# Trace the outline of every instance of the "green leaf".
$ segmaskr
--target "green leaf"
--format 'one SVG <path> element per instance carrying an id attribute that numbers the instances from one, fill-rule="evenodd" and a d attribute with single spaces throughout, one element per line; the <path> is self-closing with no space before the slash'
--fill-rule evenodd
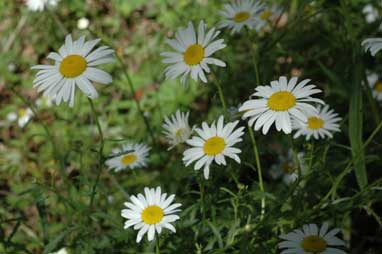
<path id="1" fill-rule="evenodd" d="M 60 233 L 47 244 L 44 250 L 43 254 L 47 254 L 53 251 L 58 245 L 66 236 L 67 235 L 71 232 L 76 229 L 76 227 L 72 227 L 65 230 Z"/>

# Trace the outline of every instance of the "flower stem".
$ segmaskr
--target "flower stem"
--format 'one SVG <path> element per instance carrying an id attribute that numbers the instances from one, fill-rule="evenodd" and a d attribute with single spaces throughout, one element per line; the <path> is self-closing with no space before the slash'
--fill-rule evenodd
<path id="1" fill-rule="evenodd" d="M 258 172 L 259 184 L 260 191 L 261 191 L 263 195 L 261 199 L 261 214 L 260 219 L 261 221 L 264 217 L 265 211 L 266 202 L 265 204 L 264 187 L 262 173 L 261 165 L 260 160 L 259 154 L 255 138 L 254 132 L 251 126 L 249 124 L 248 126 L 249 132 L 251 139 L 252 144 L 256 162 L 257 172 Z"/>
<path id="2" fill-rule="evenodd" d="M 219 97 L 224 110 L 224 114 L 227 115 L 228 113 L 227 106 L 224 95 L 222 88 L 221 83 L 217 77 L 218 76 L 214 73 L 215 78 L 215 82 L 214 82 L 218 90 Z"/>
<path id="3" fill-rule="evenodd" d="M 309 165 L 309 172 L 311 171 L 313 163 L 313 159 L 314 147 L 314 139 L 312 139 L 311 144 L 310 150 Z"/>
<path id="4" fill-rule="evenodd" d="M 301 178 L 302 174 L 300 165 L 297 152 L 295 148 L 292 135 L 290 135 L 292 134 L 288 135 L 289 139 L 293 154 L 294 159 L 295 167 L 297 167 L 299 180 Z"/>
<path id="5" fill-rule="evenodd" d="M 159 234 L 156 234 L 156 254 L 160 254 L 160 243 Z"/>
<path id="6" fill-rule="evenodd" d="M 98 131 L 100 138 L 100 145 L 98 153 L 99 160 L 98 164 L 98 170 L 96 179 L 92 188 L 91 196 L 90 201 L 89 207 L 91 208 L 93 206 L 95 194 L 96 194 L 96 189 L 99 182 L 103 167 L 103 156 L 104 142 L 104 138 L 101 126 L 99 122 L 98 116 L 94 106 L 93 102 L 89 97 L 88 100 L 90 104 L 94 119 L 96 123 Z"/>
<path id="7" fill-rule="evenodd" d="M 203 175 L 201 175 L 199 184 L 200 190 L 200 200 L 202 216 L 202 223 L 204 226 L 205 220 L 205 193 L 204 180 Z"/>

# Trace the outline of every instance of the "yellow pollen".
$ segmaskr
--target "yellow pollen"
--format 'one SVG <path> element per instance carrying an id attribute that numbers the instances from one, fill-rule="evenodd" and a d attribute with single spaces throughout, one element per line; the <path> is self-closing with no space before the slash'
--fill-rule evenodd
<path id="1" fill-rule="evenodd" d="M 207 140 L 206 141 L 203 148 L 204 152 L 208 155 L 211 156 L 219 154 L 224 150 L 225 146 L 225 142 L 223 138 L 216 136 L 214 137 L 212 137 Z"/>
<path id="2" fill-rule="evenodd" d="M 324 121 L 320 118 L 315 117 L 312 117 L 308 118 L 308 128 L 311 129 L 319 129 L 323 127 L 324 123 Z"/>
<path id="3" fill-rule="evenodd" d="M 60 64 L 59 70 L 62 75 L 67 78 L 72 78 L 76 77 L 80 75 L 85 71 L 87 66 L 87 62 L 84 57 L 83 57 L 79 55 L 70 55 L 66 57 L 65 57 Z"/>
<path id="4" fill-rule="evenodd" d="M 268 107 L 274 111 L 286 111 L 296 105 L 296 100 L 295 96 L 291 93 L 287 91 L 280 91 L 273 94 L 272 94 L 268 100 Z"/>
<path id="5" fill-rule="evenodd" d="M 19 109 L 18 111 L 18 115 L 21 119 L 21 117 L 25 117 L 27 114 L 27 109 L 23 108 L 21 109 Z"/>
<path id="6" fill-rule="evenodd" d="M 126 166 L 131 164 L 133 163 L 137 160 L 137 156 L 134 154 L 126 154 L 128 155 L 124 155 L 121 160 L 122 164 Z"/>
<path id="7" fill-rule="evenodd" d="M 244 12 L 238 12 L 233 18 L 233 20 L 237 23 L 241 23 L 247 20 L 248 18 L 249 20 L 250 14 L 249 12 L 242 11 Z"/>
<path id="8" fill-rule="evenodd" d="M 260 14 L 260 18 L 263 20 L 267 20 L 271 17 L 273 13 L 272 12 L 268 10 L 269 11 L 265 11 Z"/>
<path id="9" fill-rule="evenodd" d="M 186 64 L 191 65 L 196 65 L 200 63 L 203 60 L 205 52 L 204 48 L 200 45 L 198 44 L 194 44 L 190 46 L 189 46 L 185 52 L 184 53 L 184 60 Z"/>
<path id="10" fill-rule="evenodd" d="M 314 235 L 305 237 L 301 243 L 301 247 L 303 248 L 305 252 L 310 253 L 321 253 L 326 250 L 327 245 L 326 241 L 320 237 L 318 236 L 312 236 Z"/>
<path id="11" fill-rule="evenodd" d="M 382 82 L 378 81 L 379 82 L 375 83 L 374 88 L 375 91 L 379 93 L 382 93 Z"/>
<path id="12" fill-rule="evenodd" d="M 179 129 L 175 132 L 175 136 L 178 137 L 180 137 L 182 134 L 183 133 L 183 129 Z"/>
<path id="13" fill-rule="evenodd" d="M 144 223 L 151 225 L 159 223 L 162 219 L 164 215 L 164 212 L 162 208 L 156 205 L 152 205 L 147 207 L 142 211 L 141 215 L 141 219 L 142 219 Z"/>

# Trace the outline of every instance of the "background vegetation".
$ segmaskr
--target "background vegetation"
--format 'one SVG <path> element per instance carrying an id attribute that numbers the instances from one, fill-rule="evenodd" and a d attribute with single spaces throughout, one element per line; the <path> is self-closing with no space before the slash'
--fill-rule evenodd
<path id="1" fill-rule="evenodd" d="M 278 235 L 305 224 L 329 221 L 331 226 L 342 228 L 343 238 L 349 242 L 349 253 L 381 253 L 382 148 L 381 139 L 381 104 L 373 99 L 365 83 L 367 70 L 379 72 L 382 66 L 380 57 L 373 58 L 361 49 L 361 40 L 381 34 L 377 31 L 382 20 L 367 24 L 362 10 L 366 4 L 378 5 L 380 1 L 362 0 L 338 0 L 318 1 L 290 0 L 268 1 L 269 5 L 278 4 L 284 11 L 285 24 L 270 24 L 262 32 L 246 31 L 232 37 L 227 30 L 222 33 L 228 47 L 217 54 L 228 67 L 216 69 L 207 85 L 192 82 L 185 88 L 177 81 L 165 81 L 159 53 L 169 49 L 163 40 L 173 35 L 177 27 L 186 25 L 189 20 L 196 22 L 202 19 L 210 26 L 216 25 L 221 19 L 217 12 L 225 1 L 211 0 L 86 0 L 62 0 L 57 7 L 43 12 L 30 12 L 21 1 L 0 1 L 0 212 L 0 253 L 50 253 L 64 247 L 71 253 L 153 253 L 155 243 L 135 243 L 136 231 L 124 229 L 120 212 L 129 195 L 142 192 L 144 186 L 161 186 L 167 193 L 175 193 L 182 206 L 181 218 L 176 224 L 177 234 L 161 234 L 161 253 L 277 253 Z M 169 152 L 162 131 L 163 118 L 179 109 L 191 112 L 191 123 L 212 122 L 223 112 L 214 82 L 221 82 L 229 107 L 235 107 L 248 98 L 256 85 L 254 61 L 258 62 L 260 83 L 265 85 L 282 75 L 309 78 L 324 91 L 320 96 L 342 116 L 341 132 L 329 141 L 305 142 L 302 138 L 295 141 L 296 149 L 304 154 L 311 169 L 298 183 L 288 186 L 280 179 L 272 179 L 270 172 L 271 167 L 282 167 L 279 157 L 287 155 L 290 148 L 288 137 L 274 130 L 266 136 L 256 132 L 265 181 L 265 194 L 259 191 L 257 174 L 248 134 L 242 144 L 242 165 L 230 162 L 227 167 L 211 167 L 211 177 L 206 186 L 207 224 L 202 226 L 198 182 L 201 175 L 190 167 L 184 168 L 181 160 L 184 147 L 179 147 Z M 110 85 L 96 87 L 101 96 L 94 102 L 105 136 L 105 155 L 127 140 L 146 142 L 152 146 L 148 168 L 117 173 L 103 170 L 93 205 L 88 205 L 97 174 L 99 137 L 89 104 L 85 96 L 78 92 L 73 110 L 66 105 L 36 108 L 37 113 L 23 129 L 6 119 L 8 114 L 35 104 L 39 96 L 31 84 L 35 74 L 29 67 L 43 61 L 47 53 L 60 47 L 68 31 L 76 38 L 83 34 L 92 39 L 97 34 L 114 47 L 124 66 L 117 62 L 105 66 L 115 81 Z M 139 102 L 152 128 L 154 143 L 136 107 L 134 95 Z M 77 29 L 77 20 L 85 16 L 90 20 L 89 30 Z M 265 196 L 267 205 L 264 219 L 260 221 L 260 201 Z M 132 95 L 124 71 L 131 76 L 136 91 Z M 47 137 L 43 126 L 48 127 L 52 137 Z M 52 142 L 57 143 L 58 151 L 53 151 Z"/>

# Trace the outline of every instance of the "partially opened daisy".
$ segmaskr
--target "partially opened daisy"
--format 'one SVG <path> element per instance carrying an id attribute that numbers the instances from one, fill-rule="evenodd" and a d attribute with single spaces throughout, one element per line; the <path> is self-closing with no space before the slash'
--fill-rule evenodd
<path id="1" fill-rule="evenodd" d="M 322 100 L 316 98 L 312 98 L 311 95 L 322 92 L 313 85 L 307 85 L 311 81 L 308 79 L 304 80 L 297 84 L 298 78 L 294 77 L 288 81 L 286 77 L 282 76 L 277 81 L 272 81 L 270 86 L 259 86 L 255 88 L 256 92 L 252 95 L 260 98 L 248 100 L 241 106 L 239 110 L 244 113 L 242 118 L 249 118 L 249 125 L 254 127 L 256 131 L 262 128 L 263 135 L 267 134 L 272 124 L 275 123 L 277 131 L 283 131 L 286 135 L 292 132 L 292 119 L 297 119 L 298 121 L 307 122 L 308 116 L 316 113 L 317 109 L 308 103 L 315 102 L 324 104 Z"/>
<path id="2" fill-rule="evenodd" d="M 225 4 L 223 10 L 219 11 L 220 15 L 227 19 L 221 22 L 219 27 L 222 28 L 227 27 L 231 30 L 231 34 L 238 33 L 245 25 L 248 29 L 252 29 L 255 27 L 256 29 L 260 28 L 263 24 L 260 15 L 264 10 L 264 5 L 261 1 L 245 0 L 240 0 L 229 4 Z"/>
<path id="3" fill-rule="evenodd" d="M 51 6 L 55 6 L 58 4 L 59 0 L 26 0 L 26 4 L 28 8 L 32 11 L 43 11 L 46 7 Z"/>
<path id="4" fill-rule="evenodd" d="M 12 112 L 7 115 L 7 120 L 11 122 L 16 121 L 17 119 L 17 123 L 20 128 L 22 128 L 26 126 L 28 122 L 32 119 L 33 115 L 34 115 L 32 110 L 29 108 L 21 108 L 16 112 L 18 113 Z"/>
<path id="5" fill-rule="evenodd" d="M 167 193 L 161 193 L 161 188 L 159 187 L 150 189 L 146 187 L 144 190 L 146 195 L 139 194 L 136 196 L 132 195 L 130 198 L 130 202 L 125 202 L 124 205 L 128 208 L 121 211 L 121 216 L 127 219 L 124 225 L 124 229 L 134 226 L 134 230 L 139 230 L 135 241 L 140 242 L 146 232 L 149 241 L 153 241 L 156 231 L 159 235 L 162 231 L 162 228 L 166 228 L 176 233 L 175 227 L 171 223 L 179 219 L 179 216 L 174 213 L 179 212 L 180 203 L 173 204 L 175 196 L 174 194 L 167 196 Z"/>
<path id="6" fill-rule="evenodd" d="M 210 73 L 210 69 L 208 65 L 212 64 L 223 67 L 227 65 L 220 60 L 212 57 L 215 52 L 226 47 L 223 39 L 214 40 L 221 33 L 213 27 L 207 33 L 205 24 L 202 20 L 199 24 L 198 31 L 196 32 L 192 23 L 193 22 L 189 22 L 187 28 L 179 28 L 175 35 L 175 39 L 168 39 L 167 42 L 176 52 L 165 52 L 161 54 L 166 59 L 163 59 L 163 63 L 170 64 L 165 70 L 166 79 L 175 79 L 182 75 L 181 82 L 185 84 L 188 76 L 190 75 L 192 79 L 196 81 L 200 78 L 202 82 L 207 83 L 207 79 L 205 73 Z"/>
<path id="7" fill-rule="evenodd" d="M 170 145 L 171 145 L 169 149 L 170 149 L 177 145 L 181 143 L 184 143 L 190 136 L 193 130 L 189 125 L 189 121 L 188 120 L 189 116 L 189 112 L 185 113 L 179 111 L 181 110 L 177 110 L 177 112 L 169 118 L 167 116 L 165 119 L 165 123 L 163 124 L 163 128 L 165 129 L 164 133 L 166 136 Z"/>
<path id="8" fill-rule="evenodd" d="M 91 81 L 97 82 L 103 84 L 108 84 L 112 82 L 112 77 L 107 73 L 95 67 L 95 66 L 113 61 L 113 57 L 114 51 L 106 46 L 102 46 L 93 51 L 93 47 L 101 40 L 97 39 L 85 42 L 85 36 L 80 37 L 77 41 L 73 41 L 70 34 L 66 36 L 65 43 L 59 50 L 58 53 L 52 52 L 46 57 L 55 61 L 54 65 L 41 65 L 33 66 L 32 69 L 38 69 L 37 75 L 33 82 L 35 87 L 37 87 L 39 92 L 44 91 L 44 95 L 53 98 L 58 106 L 63 101 L 68 102 L 71 107 L 74 105 L 74 98 L 76 86 L 91 99 L 97 98 L 98 94 Z"/>
<path id="9" fill-rule="evenodd" d="M 363 46 L 366 52 L 369 51 L 370 51 L 371 55 L 374 56 L 382 49 L 382 38 L 367 38 L 369 39 L 365 39 L 362 43 L 362 47 Z"/>
<path id="10" fill-rule="evenodd" d="M 328 231 L 328 224 L 324 222 L 320 229 L 316 224 L 309 224 L 303 225 L 302 229 L 297 229 L 287 234 L 281 235 L 280 236 L 281 239 L 286 240 L 279 243 L 277 247 L 285 249 L 280 254 L 345 254 L 347 253 L 336 246 L 343 246 L 346 244 L 342 240 L 335 236 L 340 230 L 336 228 Z"/>
<path id="11" fill-rule="evenodd" d="M 210 128 L 205 121 L 202 124 L 202 128 L 196 128 L 195 130 L 199 136 L 194 136 L 185 142 L 193 147 L 188 149 L 183 154 L 183 161 L 186 167 L 187 166 L 196 161 L 194 168 L 196 170 L 200 170 L 203 166 L 205 179 L 209 178 L 210 165 L 215 162 L 219 165 L 226 165 L 225 155 L 239 163 L 241 162 L 238 154 L 240 154 L 241 150 L 233 146 L 242 141 L 241 137 L 244 133 L 244 127 L 240 127 L 235 130 L 235 128 L 240 121 L 230 122 L 224 125 L 224 117 L 220 116 L 216 125 L 214 121 Z"/>
<path id="12" fill-rule="evenodd" d="M 379 78 L 378 74 L 374 73 L 369 73 L 367 76 L 368 84 L 372 90 L 372 94 L 375 99 L 379 101 L 382 101 L 382 82 Z"/>
<path id="13" fill-rule="evenodd" d="M 317 106 L 317 113 L 308 115 L 308 121 L 306 122 L 297 121 L 293 121 L 293 128 L 297 130 L 295 134 L 294 133 L 294 138 L 297 138 L 302 135 L 308 140 L 313 136 L 315 139 L 333 138 L 333 132 L 340 132 L 340 127 L 339 123 L 341 120 L 337 113 L 334 113 L 334 110 L 330 109 L 328 105 L 323 106 L 325 107 Z"/>
<path id="14" fill-rule="evenodd" d="M 112 154 L 109 156 L 112 157 L 105 162 L 109 169 L 113 169 L 117 172 L 127 168 L 134 169 L 134 168 L 145 167 L 147 166 L 148 154 L 150 147 L 141 143 L 136 144 L 127 144 L 123 145 L 121 149 L 113 149 Z"/>

